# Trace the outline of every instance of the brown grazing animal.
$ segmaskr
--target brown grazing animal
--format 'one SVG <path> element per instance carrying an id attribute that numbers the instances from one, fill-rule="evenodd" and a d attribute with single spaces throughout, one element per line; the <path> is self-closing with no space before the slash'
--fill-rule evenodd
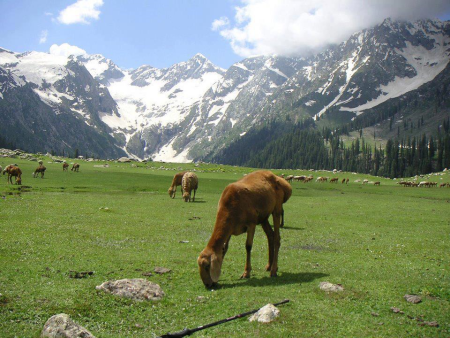
<path id="1" fill-rule="evenodd" d="M 343 185 L 346 181 L 346 179 L 344 177 L 341 182 Z"/>
<path id="2" fill-rule="evenodd" d="M 41 174 L 41 178 L 43 178 L 45 173 L 46 167 L 41 164 L 41 165 L 38 166 L 35 170 L 33 174 L 34 179 L 35 178 L 37 177 L 39 173 Z"/>
<path id="3" fill-rule="evenodd" d="M 15 182 L 16 184 L 21 185 L 21 178 L 22 172 L 20 168 L 14 165 L 9 165 L 3 170 L 3 174 L 4 176 L 6 172 L 8 174 L 7 176 L 7 180 L 8 184 L 12 184 L 12 178 L 14 175 L 15 179 Z"/>
<path id="4" fill-rule="evenodd" d="M 276 277 L 278 268 L 278 254 L 280 246 L 280 235 L 279 230 L 283 216 L 283 204 L 290 198 L 292 191 L 290 184 L 269 171 L 256 171 L 229 185 L 224 189 L 219 202 L 214 230 L 206 247 L 200 254 L 197 260 L 201 279 L 206 287 L 210 287 L 219 280 L 222 264 L 232 235 L 237 236 L 247 232 L 246 249 L 247 254 L 244 272 L 240 278 L 250 278 L 251 269 L 251 252 L 256 226 L 260 223 L 268 239 L 269 255 L 269 261 L 265 271 L 270 271 L 270 277 Z M 272 215 L 274 226 L 274 230 L 269 223 L 269 216 Z"/>
<path id="5" fill-rule="evenodd" d="M 377 182 L 374 182 L 375 187 L 376 186 L 380 186 L 380 182 L 379 181 L 375 181 Z"/>
<path id="6" fill-rule="evenodd" d="M 291 182 L 292 182 L 292 181 L 294 177 L 294 175 L 288 175 L 285 179 L 286 181 Z"/>
<path id="7" fill-rule="evenodd" d="M 63 171 L 68 171 L 69 164 L 65 162 L 63 164 Z"/>
<path id="8" fill-rule="evenodd" d="M 193 196 L 192 201 L 195 201 L 195 197 L 196 191 L 198 188 L 198 178 L 196 174 L 192 172 L 186 172 L 183 176 L 182 181 L 182 185 L 181 183 L 183 194 L 183 199 L 186 203 L 191 201 L 191 193 L 192 189 L 194 191 L 194 195 Z"/>
<path id="9" fill-rule="evenodd" d="M 182 183 L 182 179 L 186 171 L 184 171 L 174 175 L 172 183 L 169 189 L 168 190 L 169 195 L 172 199 L 175 198 L 176 190 L 177 190 L 177 186 L 180 186 Z M 183 193 L 183 189 L 181 186 L 181 193 Z"/>
<path id="10" fill-rule="evenodd" d="M 330 179 L 330 183 L 338 183 L 338 179 L 336 176 L 335 178 L 332 178 Z"/>
<path id="11" fill-rule="evenodd" d="M 74 163 L 71 169 L 71 171 L 73 171 L 78 172 L 79 170 L 80 165 L 78 163 Z"/>
<path id="12" fill-rule="evenodd" d="M 311 176 L 307 176 L 309 177 L 306 177 L 304 181 L 303 182 L 303 183 L 307 183 L 312 180 L 313 180 L 313 177 Z"/>

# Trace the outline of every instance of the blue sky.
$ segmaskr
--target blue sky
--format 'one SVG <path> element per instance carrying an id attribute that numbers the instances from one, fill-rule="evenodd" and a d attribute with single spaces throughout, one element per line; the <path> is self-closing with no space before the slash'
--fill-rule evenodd
<path id="1" fill-rule="evenodd" d="M 450 2 L 439 0 L 403 0 L 393 1 L 371 0 L 314 0 L 131 0 L 127 1 L 119 0 L 0 0 L 0 47 L 16 52 L 35 51 L 49 52 L 52 46 L 75 46 L 91 54 L 102 54 L 122 68 L 136 68 L 145 64 L 160 68 L 168 67 L 175 63 L 187 60 L 199 52 L 215 64 L 224 68 L 248 56 L 262 54 L 301 55 L 316 52 L 328 44 L 341 42 L 357 31 L 381 22 L 386 17 L 412 20 L 426 17 L 450 20 Z"/>

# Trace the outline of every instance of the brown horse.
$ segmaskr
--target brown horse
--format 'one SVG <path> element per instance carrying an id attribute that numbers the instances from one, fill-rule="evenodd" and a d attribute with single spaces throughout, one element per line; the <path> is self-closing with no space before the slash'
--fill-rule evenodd
<path id="1" fill-rule="evenodd" d="M 65 162 L 63 164 L 63 171 L 68 171 L 69 164 Z"/>
<path id="2" fill-rule="evenodd" d="M 6 172 L 8 175 L 7 179 L 8 183 L 8 184 L 12 184 L 12 178 L 14 175 L 15 179 L 15 183 L 19 185 L 21 185 L 21 178 L 22 172 L 20 168 L 14 165 L 9 165 L 3 170 L 3 174 L 4 176 Z"/>
<path id="3" fill-rule="evenodd" d="M 37 177 L 39 173 L 41 174 L 41 178 L 43 178 L 45 173 L 46 167 L 41 164 L 41 165 L 38 166 L 35 170 L 33 176 L 35 178 Z"/>

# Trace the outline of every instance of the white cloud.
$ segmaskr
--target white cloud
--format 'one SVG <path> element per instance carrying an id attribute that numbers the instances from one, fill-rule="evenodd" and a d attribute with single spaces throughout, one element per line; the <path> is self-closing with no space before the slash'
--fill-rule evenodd
<path id="1" fill-rule="evenodd" d="M 47 30 L 43 30 L 41 33 L 39 41 L 40 44 L 46 43 L 48 35 L 48 31 Z"/>
<path id="2" fill-rule="evenodd" d="M 87 54 L 86 51 L 76 46 L 73 46 L 67 43 L 64 43 L 60 45 L 54 44 L 50 47 L 50 54 L 54 55 L 63 56 L 67 57 L 71 55 L 83 55 Z"/>
<path id="3" fill-rule="evenodd" d="M 59 13 L 58 20 L 60 22 L 67 25 L 79 23 L 88 24 L 90 19 L 97 20 L 99 19 L 100 12 L 98 8 L 103 5 L 103 0 L 78 0 L 77 2 L 67 7 Z"/>
<path id="4" fill-rule="evenodd" d="M 220 30 L 219 29 L 229 25 L 230 23 L 229 19 L 226 17 L 222 17 L 219 19 L 217 19 L 213 21 L 211 28 L 214 31 Z"/>
<path id="5" fill-rule="evenodd" d="M 330 44 L 339 43 L 349 38 L 351 34 L 382 22 L 385 18 L 413 20 L 439 16 L 446 12 L 450 11 L 450 2 L 446 0 L 363 0 L 241 0 L 242 5 L 236 8 L 235 25 L 219 25 L 228 18 L 221 18 L 213 22 L 212 28 L 220 31 L 221 35 L 229 41 L 235 53 L 243 57 L 262 54 L 297 55 L 306 55 L 320 51 Z"/>

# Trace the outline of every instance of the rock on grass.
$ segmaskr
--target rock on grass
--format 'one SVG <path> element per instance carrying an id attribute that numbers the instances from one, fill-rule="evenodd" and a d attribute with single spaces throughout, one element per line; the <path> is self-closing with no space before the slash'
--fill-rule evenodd
<path id="1" fill-rule="evenodd" d="M 404 296 L 405 300 L 408 302 L 415 304 L 420 303 L 422 300 L 420 296 L 414 295 L 408 295 L 408 294 Z"/>
<path id="2" fill-rule="evenodd" d="M 260 309 L 249 318 L 249 321 L 256 321 L 266 323 L 273 321 L 274 319 L 278 317 L 280 312 L 279 309 L 272 304 L 268 304 L 266 305 Z"/>
<path id="3" fill-rule="evenodd" d="M 334 284 L 327 282 L 321 282 L 319 285 L 320 289 L 327 292 L 340 292 L 344 291 L 344 289 L 342 285 L 338 284 Z"/>
<path id="4" fill-rule="evenodd" d="M 95 338 L 95 336 L 83 327 L 76 323 L 65 313 L 55 315 L 48 319 L 44 326 L 41 337 L 46 338 L 81 338 L 79 337 L 88 338 Z"/>
<path id="5" fill-rule="evenodd" d="M 167 268 L 161 267 L 156 267 L 154 270 L 155 273 L 160 274 L 165 274 L 171 272 L 172 270 Z"/>
<path id="6" fill-rule="evenodd" d="M 165 294 L 158 284 L 153 283 L 145 279 L 139 278 L 134 279 L 125 279 L 112 281 L 108 281 L 96 287 L 96 289 L 110 293 L 121 297 L 128 298 L 138 301 L 150 300 L 154 301 L 161 300 Z"/>

